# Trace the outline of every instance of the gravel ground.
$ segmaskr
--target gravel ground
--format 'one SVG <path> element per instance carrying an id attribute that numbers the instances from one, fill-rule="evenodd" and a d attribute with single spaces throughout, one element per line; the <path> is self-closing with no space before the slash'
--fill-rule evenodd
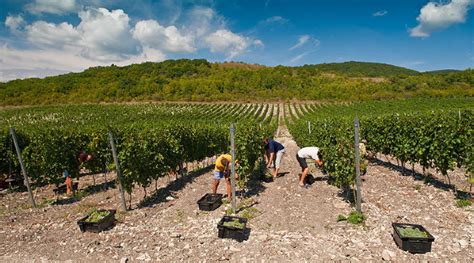
<path id="1" fill-rule="evenodd" d="M 159 261 L 168 262 L 182 261 L 197 262 L 229 261 L 234 262 L 268 262 L 375 261 L 474 262 L 474 207 L 456 208 L 454 194 L 436 184 L 424 183 L 412 176 L 405 176 L 386 162 L 370 162 L 362 187 L 363 209 L 368 218 L 363 225 L 352 225 L 346 222 L 337 222 L 338 214 L 346 215 L 353 209 L 338 188 L 328 184 L 326 177 L 317 171 L 313 173 L 317 179 L 310 189 L 299 188 L 297 181 L 300 170 L 294 157 L 298 148 L 285 127 L 279 127 L 276 138 L 286 146 L 282 170 L 285 174 L 271 183 L 253 183 L 244 202 L 252 207 L 242 211 L 250 213 L 253 218 L 249 220 L 250 235 L 248 240 L 240 243 L 229 239 L 218 239 L 216 225 L 230 205 L 224 205 L 212 212 L 199 211 L 196 202 L 202 196 L 210 190 L 211 176 L 209 170 L 201 169 L 177 180 L 166 178 L 158 180 L 158 190 L 155 194 L 154 185 L 146 191 L 154 196 L 143 203 L 144 190 L 137 188 L 134 192 L 131 211 L 117 214 L 118 222 L 114 228 L 98 234 L 80 232 L 76 221 L 93 207 L 118 209 L 119 205 L 118 190 L 113 188 L 106 191 L 99 191 L 71 204 L 59 205 L 42 204 L 42 208 L 27 208 L 27 193 L 0 194 L 0 262 L 46 262 L 50 261 L 119 262 Z M 398 249 L 392 238 L 392 222 L 405 222 L 421 224 L 436 238 L 432 246 L 432 252 L 424 254 L 411 254 Z M 36 197 L 39 202 L 46 197 L 53 198 L 52 187 L 45 187 L 37 190 Z M 81 189 L 91 184 L 91 176 L 81 178 Z M 225 187 L 221 184 L 219 191 L 225 193 Z M 99 175 L 97 182 L 102 184 L 103 178 Z"/>

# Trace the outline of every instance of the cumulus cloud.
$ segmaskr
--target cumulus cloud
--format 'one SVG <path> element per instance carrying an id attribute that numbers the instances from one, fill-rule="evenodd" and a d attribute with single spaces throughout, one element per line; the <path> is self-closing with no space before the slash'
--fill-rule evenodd
<path id="1" fill-rule="evenodd" d="M 36 14 L 47 13 L 56 14 L 60 15 L 73 12 L 77 10 L 77 5 L 75 0 L 36 0 L 32 3 L 26 5 L 26 9 L 31 13 Z"/>
<path id="2" fill-rule="evenodd" d="M 3 44 L 0 48 L 0 81 L 7 81 L 20 78 L 39 77 L 43 77 L 72 72 L 79 72 L 89 67 L 110 65 L 110 63 L 84 57 L 66 50 L 60 50 L 51 48 L 47 49 L 36 49 L 24 50 L 10 47 L 9 45 Z M 138 54 L 114 63 L 121 66 L 148 61 L 159 62 L 166 59 L 166 55 L 158 50 L 148 48 L 144 48 L 142 53 Z"/>
<path id="3" fill-rule="evenodd" d="M 388 11 L 384 10 L 379 10 L 381 11 L 378 11 L 372 14 L 374 17 L 379 17 L 384 16 L 388 14 Z"/>
<path id="4" fill-rule="evenodd" d="M 172 23 L 165 24 L 154 20 L 140 20 L 133 25 L 127 14 L 122 9 L 112 10 L 101 8 L 83 7 L 76 9 L 79 20 L 77 24 L 69 22 L 56 23 L 40 20 L 27 24 L 21 15 L 15 16 L 9 15 L 5 21 L 5 26 L 18 36 L 20 41 L 25 39 L 28 44 L 26 49 L 16 49 L 4 45 L 0 52 L 0 74 L 3 81 L 12 78 L 12 72 L 18 71 L 18 77 L 36 76 L 41 77 L 60 72 L 79 71 L 91 66 L 116 64 L 123 65 L 148 61 L 163 61 L 168 53 L 191 53 L 203 49 L 208 49 L 212 52 L 224 54 L 228 59 L 245 53 L 253 47 L 263 47 L 264 43 L 260 40 L 233 32 L 227 27 L 225 18 L 218 14 L 211 8 L 197 6 L 183 12 L 178 24 Z M 34 4 L 37 12 L 50 13 L 69 10 L 66 5 L 59 4 L 54 8 L 50 5 L 46 8 L 47 4 L 52 2 L 37 0 L 29 8 Z M 69 2 L 69 6 L 78 5 L 76 1 Z M 82 4 L 91 2 L 91 0 L 77 1 Z M 273 18 L 274 22 L 281 18 Z"/>
<path id="5" fill-rule="evenodd" d="M 27 38 L 30 42 L 40 45 L 63 48 L 64 46 L 74 44 L 78 42 L 81 38 L 80 34 L 71 24 L 65 23 L 58 24 L 48 23 L 44 21 L 37 21 L 30 25 L 26 26 Z"/>
<path id="6" fill-rule="evenodd" d="M 58 24 L 41 21 L 37 21 L 25 27 L 25 31 L 28 41 L 38 47 L 51 48 L 58 48 L 75 52 L 84 57 L 106 62 L 114 62 L 127 59 L 132 56 L 137 56 L 145 47 L 149 50 L 158 50 L 163 53 L 191 53 L 200 48 L 208 48 L 215 53 L 223 53 L 230 57 L 234 57 L 243 53 L 251 46 L 264 46 L 262 41 L 242 36 L 226 29 L 224 20 L 213 9 L 204 7 L 195 7 L 189 10 L 186 22 L 179 30 L 175 25 L 165 26 L 154 20 L 140 20 L 134 26 L 130 26 L 130 18 L 123 10 L 119 9 L 110 11 L 104 8 L 87 8 L 79 12 L 80 23 L 76 26 L 66 22 Z M 13 18 L 9 18 L 8 23 L 14 29 L 19 22 L 14 22 Z"/>
<path id="7" fill-rule="evenodd" d="M 26 23 L 22 16 L 21 15 L 15 16 L 9 16 L 11 15 L 7 16 L 5 21 L 5 25 L 11 32 L 16 34 L 20 33 L 20 32 Z"/>
<path id="8" fill-rule="evenodd" d="M 137 55 L 140 51 L 139 46 L 136 40 L 132 38 L 131 29 L 129 23 L 129 16 L 120 9 L 109 11 L 104 8 L 94 9 L 96 8 L 91 8 L 84 11 L 79 12 L 79 16 L 81 21 L 77 28 L 82 37 L 81 43 L 85 48 L 83 51 L 84 55 L 102 60 L 116 60 L 128 58 L 128 55 Z"/>
<path id="9" fill-rule="evenodd" d="M 228 58 L 232 58 L 238 55 L 243 53 L 249 46 L 251 42 L 249 38 L 243 37 L 225 29 L 221 29 L 211 34 L 205 38 L 205 42 L 209 45 L 211 52 L 216 53 L 223 53 L 227 54 Z"/>
<path id="10" fill-rule="evenodd" d="M 144 46 L 153 47 L 166 51 L 171 52 L 194 52 L 196 49 L 193 42 L 193 35 L 182 35 L 179 31 L 175 26 L 171 26 L 165 27 L 161 25 L 155 20 L 145 20 L 138 22 L 133 30 L 133 37 L 141 42 Z"/>
<path id="11" fill-rule="evenodd" d="M 431 33 L 448 27 L 452 25 L 465 22 L 468 11 L 474 4 L 474 0 L 453 0 L 448 3 L 442 3 L 430 2 L 421 8 L 420 15 L 416 18 L 419 23 L 416 27 L 409 30 L 411 37 L 429 37 Z"/>
<path id="12" fill-rule="evenodd" d="M 186 13 L 186 18 L 184 22 L 186 31 L 193 35 L 197 38 L 203 37 L 214 31 L 218 29 L 222 29 L 226 28 L 226 24 L 224 18 L 218 15 L 212 8 L 198 6 L 193 8 Z"/>
<path id="13" fill-rule="evenodd" d="M 304 35 L 300 36 L 297 43 L 293 46 L 289 48 L 290 51 L 301 47 L 305 45 L 307 43 L 311 43 L 316 47 L 320 45 L 320 41 L 319 40 L 314 38 L 309 35 Z"/>
<path id="14" fill-rule="evenodd" d="M 75 50 L 83 56 L 102 61 L 115 61 L 125 59 L 140 52 L 140 46 L 137 41 L 132 37 L 131 30 L 129 23 L 129 17 L 121 9 L 110 11 L 104 8 L 89 8 L 78 13 L 81 21 L 77 27 L 65 22 L 58 24 L 48 23 L 44 21 L 37 21 L 30 25 L 26 26 L 26 32 L 28 41 L 38 46 L 43 46 L 67 49 L 71 51 Z"/>

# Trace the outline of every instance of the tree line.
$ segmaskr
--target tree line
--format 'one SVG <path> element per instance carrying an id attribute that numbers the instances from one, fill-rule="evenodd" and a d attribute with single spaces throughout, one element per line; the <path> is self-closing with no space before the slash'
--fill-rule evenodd
<path id="1" fill-rule="evenodd" d="M 420 97 L 473 97 L 474 70 L 470 69 L 462 71 L 445 71 L 422 73 L 412 70 L 385 64 L 358 62 L 335 63 L 294 67 L 282 66 L 271 67 L 234 62 L 226 63 L 212 63 L 202 59 L 191 60 L 181 59 L 155 63 L 149 62 L 122 67 L 113 65 L 105 67 L 93 67 L 79 73 L 71 73 L 52 77 L 15 80 L 0 84 L 0 105 L 23 105 L 142 101 L 256 101 L 293 100 L 352 101 Z"/>

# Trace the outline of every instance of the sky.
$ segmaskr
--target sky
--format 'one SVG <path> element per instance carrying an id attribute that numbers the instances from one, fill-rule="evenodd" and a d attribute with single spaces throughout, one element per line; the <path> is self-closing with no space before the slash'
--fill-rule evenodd
<path id="1" fill-rule="evenodd" d="M 0 0 L 0 81 L 32 77 L 42 77 L 80 71 L 93 66 L 126 65 L 148 61 L 158 62 L 168 59 L 193 58 L 204 58 L 212 62 L 237 61 L 274 66 L 279 65 L 296 66 L 300 65 L 350 61 L 362 61 L 386 63 L 422 71 L 446 69 L 459 69 L 474 68 L 474 31 L 473 14 L 474 0 L 348 0 L 344 1 L 326 0 L 303 1 L 299 0 L 127 0 Z"/>

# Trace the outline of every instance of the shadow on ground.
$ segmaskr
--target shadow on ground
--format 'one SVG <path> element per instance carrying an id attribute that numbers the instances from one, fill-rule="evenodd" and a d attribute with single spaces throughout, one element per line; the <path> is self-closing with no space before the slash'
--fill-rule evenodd
<path id="1" fill-rule="evenodd" d="M 190 172 L 186 175 L 182 176 L 171 182 L 166 186 L 157 190 L 152 195 L 145 198 L 138 204 L 138 208 L 149 207 L 162 202 L 167 202 L 166 197 L 172 195 L 173 193 L 182 189 L 188 184 L 194 181 L 198 177 L 211 171 L 213 166 L 212 165 L 207 167 Z"/>
<path id="2" fill-rule="evenodd" d="M 243 195 L 243 197 L 247 197 L 257 196 L 261 194 L 266 188 L 263 184 L 266 174 L 266 169 L 264 161 L 260 161 L 257 166 L 255 170 L 251 173 L 249 180 L 247 183 L 247 190 Z M 269 180 L 268 183 L 270 183 L 274 180 Z"/>
<path id="3" fill-rule="evenodd" d="M 419 181 L 424 181 L 425 184 L 428 184 L 445 191 L 453 190 L 456 194 L 455 193 L 456 197 L 460 198 L 470 195 L 466 192 L 458 189 L 457 190 L 455 185 L 451 185 L 444 182 L 436 178 L 429 174 L 428 175 L 424 175 L 415 171 L 399 165 L 386 161 L 376 158 L 370 158 L 369 161 L 375 164 L 383 166 L 391 170 L 396 171 L 405 176 L 410 176 Z"/>

